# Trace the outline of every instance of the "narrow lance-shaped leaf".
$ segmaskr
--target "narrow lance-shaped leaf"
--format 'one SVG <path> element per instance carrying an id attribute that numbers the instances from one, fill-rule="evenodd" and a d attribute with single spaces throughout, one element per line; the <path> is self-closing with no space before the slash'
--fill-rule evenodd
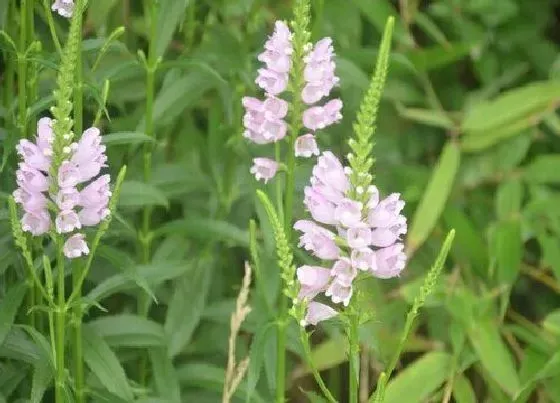
<path id="1" fill-rule="evenodd" d="M 453 186 L 455 178 L 460 162 L 460 152 L 456 143 L 452 142 L 448 142 L 444 148 L 423 196 L 413 218 L 408 238 L 408 254 L 412 253 L 422 245 L 433 229 L 441 215 Z"/>

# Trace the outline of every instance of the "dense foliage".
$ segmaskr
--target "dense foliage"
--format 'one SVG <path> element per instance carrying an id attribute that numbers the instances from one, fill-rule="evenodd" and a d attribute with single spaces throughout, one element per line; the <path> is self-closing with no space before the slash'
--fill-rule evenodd
<path id="1" fill-rule="evenodd" d="M 360 399 L 365 402 L 395 350 L 409 310 L 450 228 L 457 231 L 447 264 L 415 326 L 386 391 L 385 402 L 560 402 L 560 118 L 556 111 L 560 101 L 560 0 L 312 0 L 311 40 L 330 35 L 334 42 L 340 87 L 334 91 L 344 101 L 343 121 L 318 135 L 319 147 L 346 156 L 356 113 L 369 84 L 387 17 L 396 16 L 388 76 L 376 125 L 374 181 L 382 193 L 401 192 L 410 226 L 405 244 L 409 262 L 399 279 L 363 281 L 359 302 L 371 312 L 369 320 L 360 326 Z M 252 158 L 267 152 L 244 139 L 242 96 L 258 94 L 254 83 L 261 49 L 277 19 L 292 19 L 292 2 L 265 0 L 90 0 L 82 28 L 83 75 L 74 80 L 83 95 L 83 128 L 97 123 L 104 137 L 112 179 L 125 164 L 127 169 L 116 212 L 93 261 L 83 289 L 85 385 L 91 402 L 220 402 L 228 354 L 231 317 L 242 282 L 246 260 L 253 266 L 253 282 L 248 302 L 251 309 L 235 341 L 239 361 L 249 356 L 248 369 L 231 401 L 271 402 L 275 395 L 277 301 L 281 286 L 274 232 L 256 190 L 273 195 L 274 184 L 257 182 L 249 172 Z M 16 187 L 17 140 L 34 136 L 36 123 L 55 104 L 60 55 L 69 30 L 69 21 L 49 12 L 51 1 L 1 0 L 0 5 L 1 94 L 0 115 L 0 401 L 52 401 L 54 368 L 47 318 L 54 313 L 30 283 L 25 261 L 14 244 L 7 198 Z M 336 322 L 326 322 L 313 331 L 311 355 L 332 395 L 346 402 L 349 365 L 344 334 Z M 306 364 L 297 323 L 291 320 L 287 329 L 287 400 L 323 402 Z M 293 217 L 307 217 L 302 201 L 314 161 L 298 159 Z M 68 386 L 73 382 L 73 311 L 68 313 Z M 55 246 L 28 239 L 31 248 L 55 259 Z M 296 264 L 312 264 L 313 259 L 294 247 Z M 54 41 L 47 22 L 51 17 L 61 45 Z M 66 286 L 72 291 L 72 270 L 67 271 Z M 37 258 L 33 266 L 42 271 L 44 262 Z"/>

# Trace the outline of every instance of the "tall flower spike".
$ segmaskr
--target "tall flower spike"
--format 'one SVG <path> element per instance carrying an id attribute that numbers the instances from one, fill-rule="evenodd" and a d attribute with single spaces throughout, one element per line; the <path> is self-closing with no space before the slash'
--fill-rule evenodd
<path id="1" fill-rule="evenodd" d="M 54 177 L 52 144 L 54 139 L 52 127 L 54 122 L 48 118 L 41 118 L 38 123 L 35 143 L 22 138 L 16 149 L 22 160 L 16 173 L 16 177 L 18 188 L 13 192 L 14 200 L 23 207 L 22 229 L 34 236 L 43 235 L 53 228 L 53 221 L 47 207 L 50 200 L 57 209 L 54 225 L 56 232 L 60 234 L 68 234 L 87 226 L 96 225 L 109 215 L 108 203 L 111 193 L 109 187 L 110 179 L 109 175 L 103 175 L 88 184 L 91 179 L 98 174 L 106 161 L 105 146 L 101 145 L 101 137 L 98 129 L 94 128 L 87 129 L 78 143 L 73 144 L 58 167 L 58 171 Z M 63 252 L 69 258 L 75 258 L 89 253 L 84 234 L 74 233 L 66 240 Z"/>
<path id="2" fill-rule="evenodd" d="M 396 192 L 381 200 L 377 188 L 371 184 L 373 177 L 370 173 L 373 163 L 372 151 L 376 117 L 382 90 L 386 77 L 393 20 L 389 21 L 384 35 L 374 77 L 360 108 L 354 128 L 356 136 L 348 142 L 354 153 L 347 156 L 351 166 L 343 167 L 340 161 L 330 152 L 325 152 L 317 160 L 310 183 L 304 190 L 306 207 L 318 224 L 313 221 L 301 220 L 294 225 L 295 229 L 302 232 L 299 245 L 310 251 L 320 259 L 337 261 L 332 266 L 327 284 L 321 282 L 319 289 L 336 304 L 349 305 L 354 291 L 353 282 L 361 271 L 382 279 L 398 276 L 405 267 L 406 259 L 400 239 L 407 231 L 406 219 L 401 213 L 405 203 Z M 331 61 L 333 54 L 331 40 L 322 40 L 316 44 L 307 57 L 306 78 L 308 83 L 302 97 L 304 101 L 310 104 L 319 100 L 338 83 L 334 73 L 334 66 Z M 303 125 L 312 130 L 317 130 L 340 118 L 341 101 L 334 99 L 321 106 L 312 106 L 303 114 Z M 306 322 L 315 324 L 337 313 L 322 304 L 309 303 Z M 301 288 L 305 290 L 310 287 L 306 278 L 299 278 Z"/>

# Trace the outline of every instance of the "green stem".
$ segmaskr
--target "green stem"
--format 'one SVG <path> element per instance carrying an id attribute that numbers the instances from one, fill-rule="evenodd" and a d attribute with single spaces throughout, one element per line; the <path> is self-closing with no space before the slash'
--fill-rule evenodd
<path id="1" fill-rule="evenodd" d="M 18 65 L 18 126 L 21 139 L 26 137 L 26 112 L 27 108 L 26 101 L 27 97 L 26 90 L 26 84 L 27 80 L 26 76 L 27 70 L 26 54 L 27 46 L 27 23 L 28 19 L 27 14 L 27 3 L 32 0 L 21 0 L 20 7 L 20 23 L 19 44 L 18 57 L 17 56 Z"/>
<path id="2" fill-rule="evenodd" d="M 155 94 L 155 77 L 158 65 L 155 49 L 157 17 L 157 7 L 154 1 L 149 3 L 150 27 L 150 39 L 146 69 L 146 102 L 145 125 L 145 134 L 154 139 L 153 109 Z M 143 211 L 142 216 L 142 228 L 140 236 L 140 240 L 142 253 L 142 262 L 146 264 L 151 260 L 151 245 L 152 239 L 151 228 L 152 206 L 146 206 Z M 145 144 L 143 152 L 143 176 L 144 182 L 149 183 L 151 179 L 153 147 L 152 141 Z M 147 373 L 147 356 L 143 355 L 140 361 L 139 374 L 140 382 L 143 386 L 146 383 Z M 138 309 L 140 315 L 147 316 L 147 299 L 149 296 L 142 292 L 138 299 Z"/>
<path id="3" fill-rule="evenodd" d="M 288 242 L 290 242 L 292 232 L 293 206 L 295 187 L 295 171 L 296 167 L 295 148 L 295 142 L 302 128 L 303 102 L 300 95 L 305 85 L 304 76 L 305 64 L 303 60 L 306 44 L 309 36 L 307 29 L 309 18 L 308 14 L 309 10 L 305 1 L 299 1 L 294 11 L 296 28 L 294 32 L 293 44 L 294 50 L 291 77 L 293 98 L 290 113 L 290 131 L 288 139 L 286 180 L 284 206 L 283 212 L 284 218 L 284 230 Z M 279 324 L 277 338 L 276 396 L 276 403 L 283 403 L 285 399 L 285 370 L 286 350 L 285 346 L 286 338 L 286 324 L 288 320 L 288 304 L 287 297 L 281 292 L 279 306 Z"/>
<path id="4" fill-rule="evenodd" d="M 304 351 L 304 355 L 307 363 L 316 381 L 325 397 L 332 403 L 337 403 L 337 400 L 333 396 L 325 384 L 319 372 L 315 366 L 312 358 L 311 349 L 309 341 L 309 337 L 304 327 L 300 327 L 300 340 L 302 344 Z"/>
<path id="5" fill-rule="evenodd" d="M 358 403 L 358 384 L 360 367 L 359 352 L 359 337 L 358 330 L 359 320 L 357 314 L 351 313 L 349 317 L 348 338 L 349 344 L 349 403 Z"/>
<path id="6" fill-rule="evenodd" d="M 60 42 L 55 28 L 54 21 L 50 7 L 49 0 L 43 0 L 43 4 L 47 21 L 49 28 L 50 33 L 57 52 L 61 56 L 62 54 L 62 50 Z"/>
<path id="7" fill-rule="evenodd" d="M 65 319 L 66 312 L 65 295 L 65 273 L 63 249 L 62 240 L 57 239 L 57 245 L 58 253 L 57 258 L 58 268 L 57 266 L 58 274 L 57 300 L 56 321 L 56 366 L 55 389 L 55 403 L 65 403 L 65 394 L 64 390 L 65 380 Z"/>
<path id="8" fill-rule="evenodd" d="M 73 306 L 74 320 L 74 335 L 73 352 L 75 376 L 76 403 L 85 403 L 85 389 L 82 338 L 82 323 L 83 315 L 81 299 L 82 291 L 82 284 L 81 279 L 84 275 L 84 265 L 78 262 L 72 271 L 73 291 L 77 296 L 78 302 Z M 74 131 L 77 136 L 81 136 L 83 129 L 83 71 L 82 48 L 82 18 L 78 21 L 80 25 L 79 29 L 80 33 L 78 41 L 78 50 L 76 54 L 76 58 L 75 81 L 76 83 L 73 100 L 74 104 Z"/>

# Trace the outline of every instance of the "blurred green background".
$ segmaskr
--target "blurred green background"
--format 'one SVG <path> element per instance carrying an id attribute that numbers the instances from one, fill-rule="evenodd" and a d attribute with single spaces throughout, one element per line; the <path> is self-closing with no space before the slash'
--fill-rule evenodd
<path id="1" fill-rule="evenodd" d="M 409 222 L 407 248 L 411 260 L 400 279 L 381 282 L 373 279 L 363 286 L 364 303 L 371 306 L 373 318 L 361 331 L 364 392 L 371 388 L 397 342 L 407 311 L 449 228 L 458 232 L 445 272 L 421 317 L 387 393 L 387 402 L 560 402 L 560 118 L 556 111 L 560 101 L 560 0 L 312 0 L 312 40 L 328 35 L 334 39 L 344 120 L 319 135 L 320 147 L 345 156 L 355 114 L 373 68 L 382 30 L 388 16 L 397 16 L 390 69 L 376 133 L 376 181 L 383 193 L 401 192 Z M 146 51 L 148 25 L 141 0 L 91 0 L 84 28 L 85 123 L 90 125 L 99 111 L 113 175 L 125 163 L 129 168 L 116 219 L 99 252 L 85 289 L 92 305 L 86 318 L 88 331 L 97 335 L 108 363 L 89 362 L 88 384 L 96 401 L 122 402 L 132 389 L 137 396 L 159 396 L 159 401 L 219 402 L 223 385 L 230 317 L 249 250 L 248 221 L 258 220 L 260 265 L 251 299 L 252 311 L 238 341 L 239 354 L 250 354 L 250 369 L 234 401 L 271 402 L 273 397 L 275 359 L 274 302 L 280 287 L 269 221 L 255 199 L 255 189 L 268 187 L 254 181 L 249 172 L 251 157 L 274 152 L 266 147 L 255 148 L 243 139 L 241 97 L 255 94 L 256 58 L 276 19 L 291 19 L 291 1 L 241 0 L 160 0 L 156 53 L 163 59 L 156 76 L 154 167 L 150 184 L 142 181 L 142 144 L 148 141 L 144 135 L 145 73 L 138 51 Z M 0 215 L 0 288 L 5 296 L 24 270 L 12 242 L 4 201 L 14 187 L 14 134 L 17 93 L 9 79 L 15 55 L 6 38 L 2 38 L 0 132 L 3 160 Z M 6 402 L 25 396 L 42 353 L 37 341 L 18 328 L 4 329 L 0 322 L 0 393 Z M 335 324 L 318 327 L 313 336 L 315 361 L 336 396 L 344 402 L 347 367 L 343 334 Z M 44 19 L 46 14 L 37 1 L 36 34 L 43 47 L 30 58 L 37 70 L 38 95 L 29 108 L 29 121 L 45 114 L 52 103 L 58 59 Z M 302 362 L 295 324 L 291 324 L 289 341 L 290 401 L 322 401 L 310 392 L 317 389 Z M 138 245 L 141 207 L 154 206 L 153 262 L 140 266 Z M 136 357 L 148 348 L 150 360 L 149 391 L 137 388 Z M 15 1 L 0 0 L 0 28 L 17 39 L 18 20 L 7 7 Z M 301 191 L 308 180 L 312 163 L 304 160 L 298 168 L 297 218 L 304 217 Z M 150 321 L 134 316 L 139 303 L 147 303 Z M 127 29 L 103 50 L 107 38 L 120 25 Z M 67 20 L 54 18 L 61 38 L 67 33 Z M 139 297 L 143 290 L 152 290 L 157 301 Z M 102 103 L 106 82 L 109 88 L 105 110 Z M 300 264 L 310 260 L 296 252 Z"/>

